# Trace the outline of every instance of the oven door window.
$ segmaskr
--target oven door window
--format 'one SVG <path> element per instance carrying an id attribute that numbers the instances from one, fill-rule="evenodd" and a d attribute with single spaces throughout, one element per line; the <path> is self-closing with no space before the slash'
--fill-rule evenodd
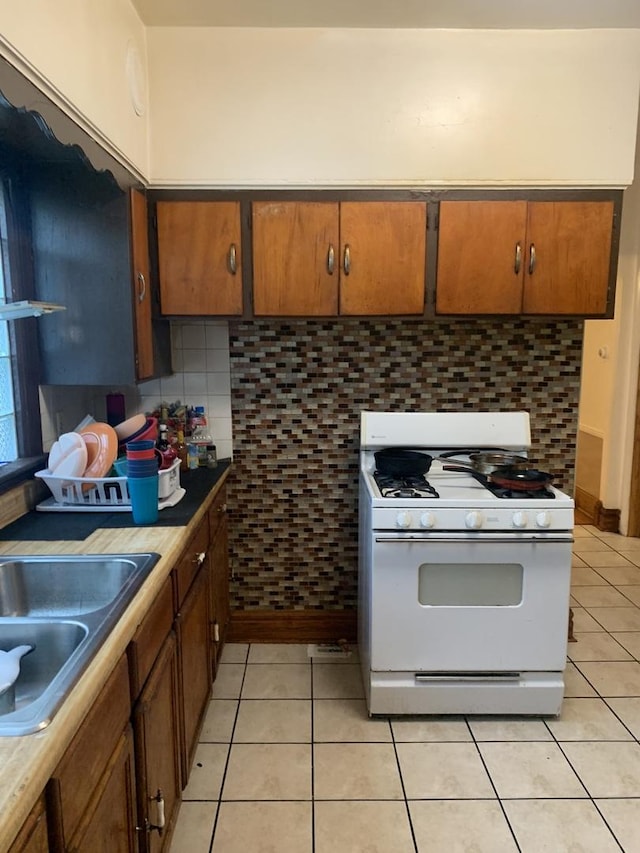
<path id="1" fill-rule="evenodd" d="M 522 604 L 524 567 L 518 563 L 450 563 L 422 563 L 418 569 L 418 600 L 421 605 L 440 607 L 462 606 L 479 607 L 516 606 Z"/>

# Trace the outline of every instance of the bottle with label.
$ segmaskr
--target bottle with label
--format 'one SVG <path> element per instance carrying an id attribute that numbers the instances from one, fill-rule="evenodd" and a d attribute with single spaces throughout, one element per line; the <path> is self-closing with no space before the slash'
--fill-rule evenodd
<path id="1" fill-rule="evenodd" d="M 194 427 L 190 442 L 196 445 L 198 456 L 198 465 L 205 468 L 207 464 L 207 447 L 213 444 L 213 440 L 207 428 L 207 424 L 204 407 L 200 406 L 195 406 L 195 416 L 193 420 Z"/>
<path id="2" fill-rule="evenodd" d="M 184 432 L 181 430 L 177 430 L 177 439 L 174 448 L 180 461 L 180 470 L 183 471 L 188 469 L 188 450 L 184 440 Z"/>

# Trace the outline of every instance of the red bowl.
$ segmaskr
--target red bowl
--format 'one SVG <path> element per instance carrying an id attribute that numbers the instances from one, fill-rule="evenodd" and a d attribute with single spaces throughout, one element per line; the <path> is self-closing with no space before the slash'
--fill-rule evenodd
<path id="1" fill-rule="evenodd" d="M 119 446 L 122 447 L 128 443 L 134 441 L 146 439 L 150 439 L 156 442 L 158 435 L 158 419 L 154 417 L 148 417 L 144 426 L 135 433 L 119 441 Z"/>

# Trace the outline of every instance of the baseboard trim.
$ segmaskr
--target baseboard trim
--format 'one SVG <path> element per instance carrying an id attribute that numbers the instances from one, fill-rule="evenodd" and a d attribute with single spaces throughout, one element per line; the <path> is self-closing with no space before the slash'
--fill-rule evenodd
<path id="1" fill-rule="evenodd" d="M 334 642 L 342 638 L 354 643 L 357 636 L 357 615 L 355 610 L 341 610 L 327 611 L 305 610 L 251 611 L 232 611 L 227 642 Z"/>
<path id="2" fill-rule="evenodd" d="M 621 511 L 618 509 L 605 508 L 600 499 L 577 486 L 575 494 L 575 498 L 576 508 L 585 513 L 592 521 L 593 525 L 603 532 L 619 532 Z"/>
<path id="3" fill-rule="evenodd" d="M 596 509 L 594 517 L 594 524 L 600 531 L 618 533 L 620 529 L 620 519 L 621 511 L 618 509 L 605 508 L 600 500 L 596 505 Z"/>

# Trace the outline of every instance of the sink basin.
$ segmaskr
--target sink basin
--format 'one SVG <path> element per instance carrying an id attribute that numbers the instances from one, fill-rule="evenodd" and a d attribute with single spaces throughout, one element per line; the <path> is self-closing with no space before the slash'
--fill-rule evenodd
<path id="1" fill-rule="evenodd" d="M 140 559 L 149 555 L 119 556 L 13 557 L 0 561 L 0 617 L 61 617 L 82 615 L 105 607 L 111 603 L 137 574 L 139 570 Z"/>
<path id="2" fill-rule="evenodd" d="M 0 561 L 0 649 L 6 652 L 19 645 L 33 645 L 36 649 L 22 659 L 19 675 L 15 683 L 15 709 L 0 714 L 0 736 L 30 734 L 46 726 L 97 652 L 159 558 L 159 553 L 86 556 L 9 557 Z"/>

